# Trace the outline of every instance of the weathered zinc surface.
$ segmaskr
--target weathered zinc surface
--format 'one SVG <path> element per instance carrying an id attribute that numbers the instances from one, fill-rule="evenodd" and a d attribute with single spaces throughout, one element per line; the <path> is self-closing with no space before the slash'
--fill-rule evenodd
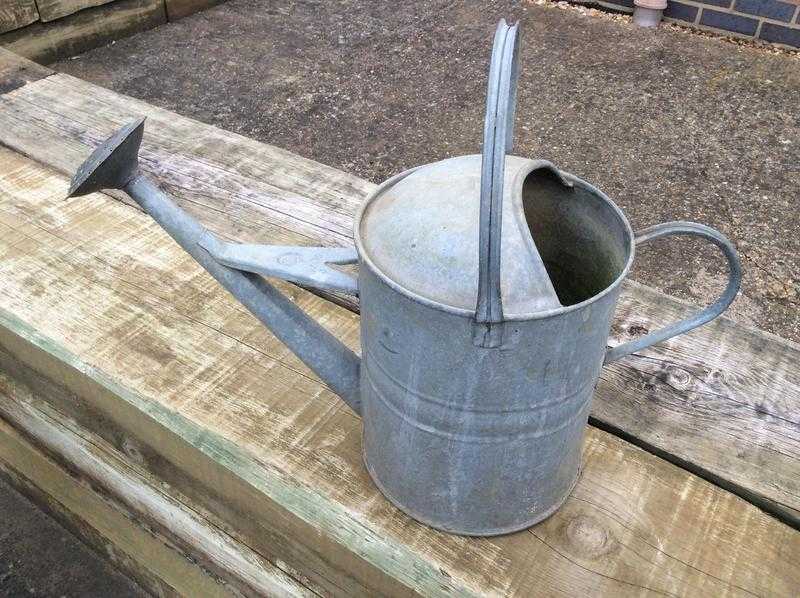
<path id="1" fill-rule="evenodd" d="M 179 205 L 203 221 L 214 232 L 243 242 L 340 246 L 351 245 L 353 214 L 374 186 L 364 180 L 300 158 L 285 151 L 187 119 L 63 75 L 54 75 L 0 98 L 0 141 L 69 175 L 104 138 L 136 114 L 146 114 L 153 134 L 143 143 L 143 168 L 158 175 L 161 185 L 175 197 Z M 791 344 L 778 351 L 762 352 L 763 336 L 725 321 L 653 349 L 651 354 L 605 368 L 593 409 L 604 424 L 621 429 L 633 429 L 642 443 L 694 465 L 736 487 L 748 489 L 777 510 L 787 509 L 795 519 L 800 508 L 797 490 L 800 467 L 796 445 L 797 425 L 786 415 L 798 397 L 797 353 Z M 623 340 L 681 319 L 693 309 L 630 283 L 622 295 L 614 331 Z M 686 401 L 686 392 L 702 401 Z M 355 308 L 357 304 L 343 299 L 344 304 Z M 767 379 L 760 372 L 774 372 Z"/>

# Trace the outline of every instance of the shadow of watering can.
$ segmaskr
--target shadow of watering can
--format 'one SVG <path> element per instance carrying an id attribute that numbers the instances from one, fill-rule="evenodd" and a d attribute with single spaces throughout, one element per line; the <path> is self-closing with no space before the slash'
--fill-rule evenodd
<path id="1" fill-rule="evenodd" d="M 107 188 L 124 189 L 180 245 L 328 384 L 363 420 L 363 454 L 370 475 L 388 499 L 412 517 L 434 527 L 459 534 L 495 535 L 525 528 L 547 517 L 562 504 L 576 481 L 591 398 L 603 364 L 704 324 L 722 313 L 736 296 L 741 280 L 741 266 L 733 245 L 720 233 L 700 224 L 677 222 L 652 227 L 635 236 L 621 210 L 597 188 L 545 161 L 510 156 L 517 78 L 517 28 L 500 21 L 490 65 L 482 155 L 462 156 L 408 170 L 383 183 L 364 203 L 355 218 L 355 248 L 283 247 L 225 243 L 180 209 L 138 170 L 137 154 L 143 133 L 143 119 L 124 127 L 100 146 L 78 170 L 69 193 L 74 197 Z M 697 235 L 717 245 L 727 257 L 730 273 L 727 288 L 714 304 L 686 320 L 609 349 L 607 339 L 620 289 L 632 263 L 635 246 L 664 235 Z M 359 295 L 361 308 L 361 359 L 263 279 L 280 278 L 306 287 Z M 329 265 L 358 263 L 358 280 Z"/>

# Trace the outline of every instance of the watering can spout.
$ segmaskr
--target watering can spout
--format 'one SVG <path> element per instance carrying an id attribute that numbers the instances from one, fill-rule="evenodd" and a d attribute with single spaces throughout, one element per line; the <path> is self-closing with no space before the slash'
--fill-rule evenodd
<path id="1" fill-rule="evenodd" d="M 359 383 L 360 361 L 359 357 L 264 279 L 261 275 L 276 277 L 316 289 L 358 295 L 356 280 L 341 271 L 330 268 L 327 264 L 346 264 L 358 261 L 355 248 L 327 248 L 248 245 L 223 242 L 183 210 L 138 170 L 138 151 L 143 137 L 144 119 L 138 119 L 120 129 L 99 146 L 77 171 L 70 187 L 68 197 L 80 196 L 106 189 L 123 190 L 170 235 L 188 253 L 285 344 L 359 415 L 361 410 Z"/>

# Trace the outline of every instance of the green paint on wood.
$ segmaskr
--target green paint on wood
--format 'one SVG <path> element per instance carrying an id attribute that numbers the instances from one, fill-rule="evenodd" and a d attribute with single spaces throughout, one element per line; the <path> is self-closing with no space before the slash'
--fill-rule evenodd
<path id="1" fill-rule="evenodd" d="M 354 518 L 347 509 L 307 487 L 293 484 L 254 462 L 247 453 L 230 441 L 202 427 L 151 399 L 145 397 L 111 379 L 107 374 L 84 361 L 54 340 L 43 335 L 26 322 L 0 307 L 0 327 L 18 337 L 31 347 L 57 360 L 154 420 L 184 441 L 261 492 L 264 496 L 315 528 L 380 570 L 416 591 L 425 595 L 436 596 L 440 595 L 477 596 L 467 588 L 456 586 L 456 580 L 442 574 L 438 567 L 400 544 L 388 541 L 364 522 Z"/>

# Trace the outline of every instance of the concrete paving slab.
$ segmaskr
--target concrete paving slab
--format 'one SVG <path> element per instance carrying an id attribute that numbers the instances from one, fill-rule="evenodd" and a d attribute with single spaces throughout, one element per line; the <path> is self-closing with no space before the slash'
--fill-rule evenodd
<path id="1" fill-rule="evenodd" d="M 0 578 L 0 596 L 14 598 L 58 597 L 63 598 L 143 598 L 148 595 L 136 584 L 120 573 L 108 562 L 96 554 L 11 486 L 4 479 L 0 479 Z"/>

